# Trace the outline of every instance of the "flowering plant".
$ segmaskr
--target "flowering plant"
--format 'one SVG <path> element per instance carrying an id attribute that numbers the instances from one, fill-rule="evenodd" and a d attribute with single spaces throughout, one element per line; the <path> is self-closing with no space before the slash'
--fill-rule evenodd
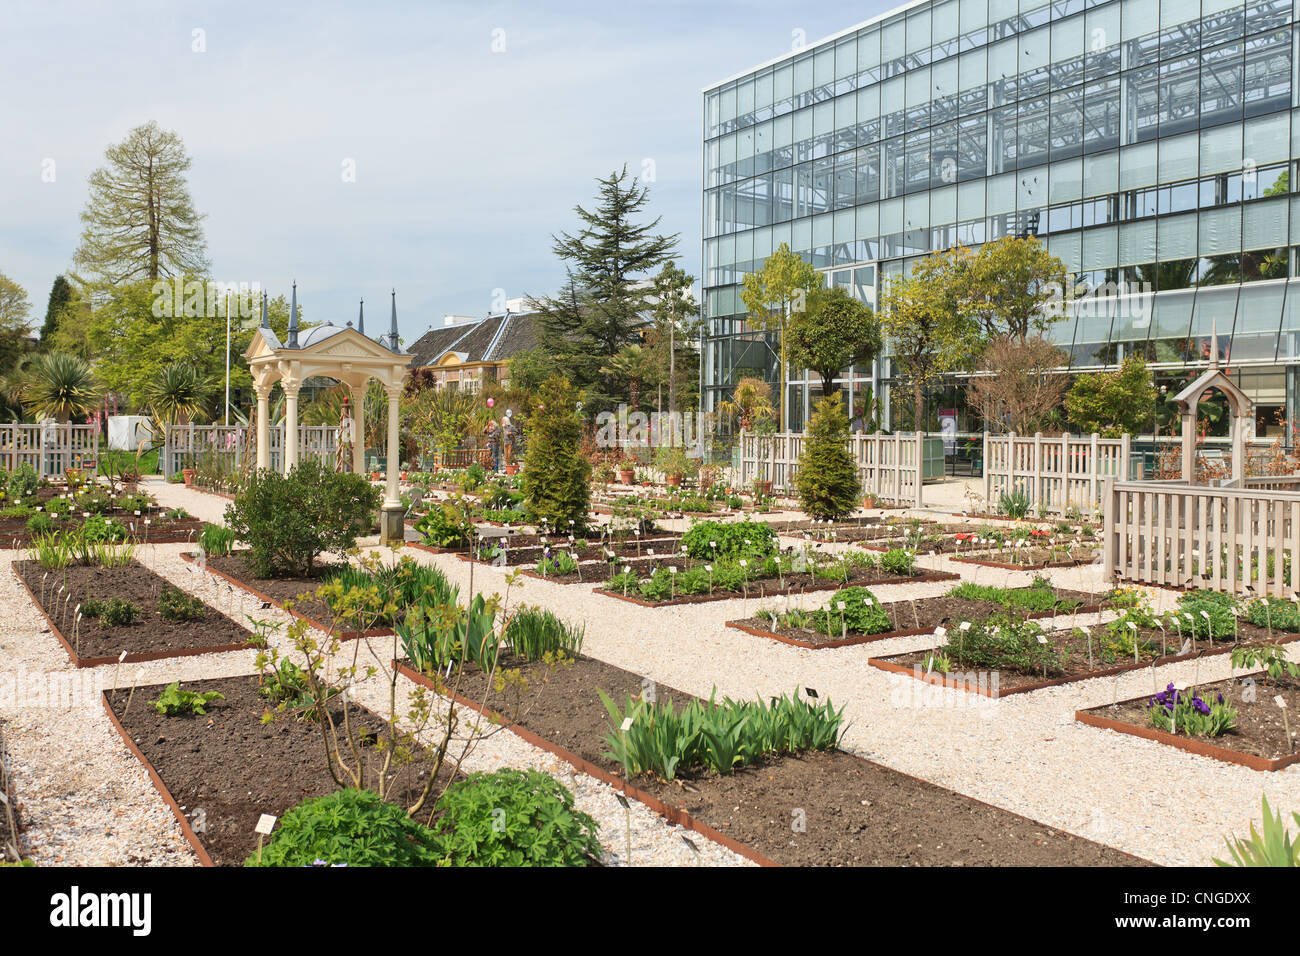
<path id="1" fill-rule="evenodd" d="M 1226 703 L 1222 694 L 1218 694 L 1213 704 L 1207 703 L 1192 687 L 1180 692 L 1171 681 L 1164 691 L 1148 699 L 1148 715 L 1151 725 L 1156 728 L 1176 733 L 1181 730 L 1190 736 L 1203 736 L 1216 737 L 1225 733 L 1235 725 L 1236 710 Z"/>

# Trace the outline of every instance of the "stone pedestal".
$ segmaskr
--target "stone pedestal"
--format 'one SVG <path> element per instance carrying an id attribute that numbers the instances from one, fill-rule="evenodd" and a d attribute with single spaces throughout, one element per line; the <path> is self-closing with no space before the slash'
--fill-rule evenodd
<path id="1" fill-rule="evenodd" d="M 402 543 L 405 539 L 405 527 L 404 523 L 405 507 L 399 504 L 395 506 L 385 504 L 380 511 L 380 542 L 383 547 Z"/>

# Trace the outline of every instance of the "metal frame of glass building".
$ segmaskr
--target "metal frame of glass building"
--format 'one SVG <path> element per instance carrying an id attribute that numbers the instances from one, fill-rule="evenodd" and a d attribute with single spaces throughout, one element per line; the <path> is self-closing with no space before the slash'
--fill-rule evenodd
<path id="1" fill-rule="evenodd" d="M 1258 406 L 1257 433 L 1276 435 L 1300 403 L 1300 191 L 1293 191 L 1300 148 L 1300 0 L 1174 0 L 919 0 L 704 90 L 703 303 L 702 402 L 713 410 L 744 374 L 777 381 L 774 336 L 747 328 L 738 283 L 783 242 L 870 303 L 880 279 L 904 272 L 913 258 L 960 243 L 973 247 L 1004 235 L 1036 235 L 1095 295 L 1051 329 L 1074 371 L 1112 367 L 1127 354 L 1140 352 L 1169 390 L 1208 361 L 1211 330 L 1217 329 L 1221 358 Z M 790 371 L 791 427 L 798 428 L 820 380 Z M 889 387 L 888 360 L 876 367 L 845 370 L 843 388 Z M 933 397 L 934 405 L 961 406 L 959 386 Z M 1155 295 L 1124 295 L 1135 287 Z"/>

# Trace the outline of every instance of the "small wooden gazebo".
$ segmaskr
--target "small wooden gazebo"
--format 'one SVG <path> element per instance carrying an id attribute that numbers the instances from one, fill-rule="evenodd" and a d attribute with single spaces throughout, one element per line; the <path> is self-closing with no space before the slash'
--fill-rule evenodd
<path id="1" fill-rule="evenodd" d="M 285 418 L 283 467 L 286 474 L 299 462 L 298 395 L 304 380 L 317 375 L 334 379 L 351 388 L 353 422 L 352 471 L 364 472 L 364 429 L 366 392 L 370 379 L 377 379 L 386 389 L 388 400 L 386 486 L 380 535 L 384 543 L 404 540 L 403 511 L 399 493 L 399 445 L 400 399 L 412 356 L 401 350 L 398 336 L 394 290 L 390 333 L 376 341 L 365 335 L 363 303 L 356 328 L 350 321 L 343 327 L 328 324 L 313 326 L 300 335 L 295 282 L 287 338 L 282 344 L 268 322 L 264 295 L 261 323 L 246 353 L 258 405 L 256 416 L 256 461 L 258 470 L 271 467 L 269 407 L 271 390 L 278 381 L 285 395 Z"/>
<path id="2" fill-rule="evenodd" d="M 1217 388 L 1227 399 L 1231 415 L 1231 458 L 1233 483 L 1239 483 L 1245 476 L 1245 447 L 1254 434 L 1254 403 L 1220 368 L 1216 327 L 1212 332 L 1210 348 L 1210 367 L 1174 397 L 1180 411 L 1182 444 L 1182 482 L 1189 484 L 1196 484 L 1196 432 L 1198 405 L 1206 392 Z"/>

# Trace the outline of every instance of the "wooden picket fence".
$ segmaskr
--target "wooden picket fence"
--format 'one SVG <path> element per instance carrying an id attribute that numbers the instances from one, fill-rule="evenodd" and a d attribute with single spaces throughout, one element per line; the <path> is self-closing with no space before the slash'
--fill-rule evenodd
<path id="1" fill-rule="evenodd" d="M 100 428 L 94 425 L 61 424 L 52 421 L 39 424 L 0 424 L 0 465 L 10 472 L 25 464 L 30 466 L 43 478 L 61 477 L 65 470 L 71 468 L 97 466 L 100 443 Z"/>
<path id="2" fill-rule="evenodd" d="M 1282 491 L 1259 487 L 1227 488 L 1185 484 L 1180 481 L 1127 482 L 1107 479 L 1104 488 L 1103 560 L 1107 579 L 1159 586 L 1194 586 L 1232 593 L 1293 597 L 1300 588 L 1300 491 Z"/>
<path id="3" fill-rule="evenodd" d="M 165 477 L 169 477 L 185 468 L 192 467 L 206 458 L 214 458 L 224 472 L 232 473 L 244 468 L 244 454 L 256 455 L 255 441 L 246 441 L 247 425 L 205 425 L 187 424 L 167 427 L 160 464 Z M 332 463 L 337 452 L 338 426 L 300 426 L 299 461 L 315 458 Z M 284 426 L 276 425 L 270 428 L 270 469 L 278 471 L 283 469 Z"/>
<path id="4" fill-rule="evenodd" d="M 1128 434 L 1116 439 L 1103 439 L 1099 435 L 1044 437 L 1040 432 L 1029 438 L 1014 435 L 994 436 L 984 432 L 984 495 L 989 511 L 997 511 L 1002 495 L 1020 491 L 1028 496 L 1031 515 L 1043 510 L 1050 514 L 1064 515 L 1073 508 L 1083 512 L 1100 513 L 1102 506 L 1103 484 L 1106 479 L 1126 480 L 1131 477 L 1132 457 L 1131 442 Z"/>
<path id="5" fill-rule="evenodd" d="M 849 449 L 855 462 L 863 496 L 872 495 L 881 500 L 911 507 L 922 507 L 923 479 L 924 432 L 883 435 L 852 434 L 849 438 Z M 805 438 L 803 433 L 779 433 L 763 435 L 742 431 L 739 438 L 737 486 L 745 490 L 754 482 L 770 480 L 774 491 L 792 493 Z"/>

